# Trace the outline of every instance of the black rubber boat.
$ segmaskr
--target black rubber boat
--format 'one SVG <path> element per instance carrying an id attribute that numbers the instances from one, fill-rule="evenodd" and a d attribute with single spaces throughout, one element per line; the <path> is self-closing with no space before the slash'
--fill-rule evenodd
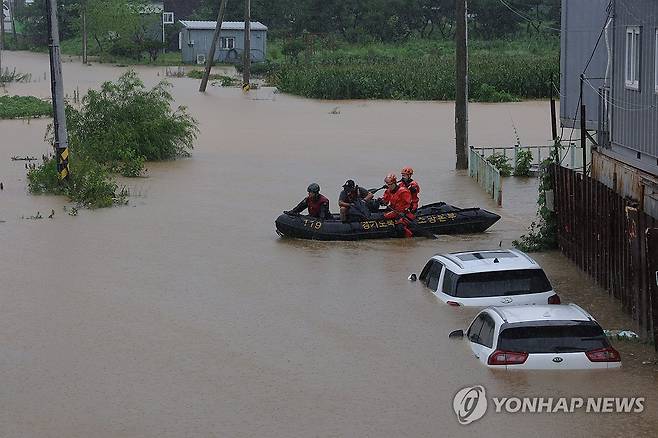
<path id="1" fill-rule="evenodd" d="M 373 213 L 370 219 L 347 223 L 340 222 L 338 215 L 334 215 L 334 220 L 322 220 L 306 215 L 281 214 L 275 221 L 277 233 L 282 236 L 325 241 L 371 239 L 383 238 L 402 237 L 401 230 L 396 226 L 394 221 L 384 219 L 381 213 Z M 478 208 L 469 208 L 463 209 L 440 202 L 423 206 L 418 209 L 412 230 L 416 229 L 426 235 L 435 234 L 459 234 L 483 232 L 500 219 L 500 215 Z M 416 232 L 417 237 L 422 233 Z"/>

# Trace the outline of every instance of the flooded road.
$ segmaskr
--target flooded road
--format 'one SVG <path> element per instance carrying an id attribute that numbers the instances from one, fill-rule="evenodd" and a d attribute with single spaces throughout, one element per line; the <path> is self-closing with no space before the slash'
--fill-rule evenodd
<path id="1" fill-rule="evenodd" d="M 642 363 L 657 359 L 648 347 L 618 342 L 625 367 L 612 373 L 494 373 L 478 365 L 466 344 L 446 338 L 452 329 L 465 327 L 477 311 L 446 307 L 423 287 L 405 280 L 410 272 L 419 272 L 428 257 L 438 252 L 510 246 L 535 216 L 536 180 L 506 180 L 504 206 L 499 210 L 465 174 L 454 171 L 453 105 L 449 103 L 383 102 L 319 102 L 258 90 L 245 96 L 239 89 L 211 87 L 205 95 L 197 93 L 198 81 L 172 78 L 174 97 L 199 120 L 201 133 L 191 159 L 148 165 L 148 177 L 121 181 L 132 190 L 129 206 L 81 212 L 73 218 L 62 211 L 67 199 L 26 194 L 24 162 L 10 162 L 10 155 L 40 155 L 51 150 L 42 142 L 47 121 L 0 121 L 0 235 L 0 432 L 1 437 L 276 437 L 629 436 L 654 436 L 658 426 L 658 367 Z M 297 204 L 309 183 L 317 180 L 335 212 L 339 188 L 348 177 L 365 186 L 380 186 L 385 174 L 411 164 L 422 187 L 422 202 L 442 200 L 460 206 L 482 206 L 503 216 L 486 234 L 425 239 L 327 243 L 279 239 L 272 223 L 280 212 Z M 463 387 L 481 383 L 492 396 L 596 397 L 607 396 L 647 397 L 643 414 L 495 414 L 492 405 L 482 420 L 461 427 L 452 409 L 453 395 Z M 507 104 L 471 104 L 471 144 L 514 144 L 513 121 L 524 144 L 545 143 L 550 136 L 548 104 L 542 101 Z M 576 302 L 594 315 L 606 329 L 632 328 L 632 323 L 601 290 L 557 252 L 535 255 L 565 302 Z M 117 78 L 125 68 L 64 64 L 67 94 Z M 41 79 L 47 69 L 47 55 L 8 53 L 4 62 Z M 9 93 L 49 96 L 49 83 L 41 81 L 10 86 Z M 137 68 L 149 86 L 164 78 L 164 69 Z M 39 210 L 44 216 L 54 208 L 54 219 L 24 220 Z"/>

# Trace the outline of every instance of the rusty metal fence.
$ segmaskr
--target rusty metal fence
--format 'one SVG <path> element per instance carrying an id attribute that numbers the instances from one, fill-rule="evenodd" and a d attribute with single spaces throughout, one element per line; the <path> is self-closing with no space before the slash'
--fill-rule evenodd
<path id="1" fill-rule="evenodd" d="M 588 274 L 603 288 L 620 301 L 622 309 L 631 315 L 636 322 L 642 335 L 651 337 L 658 341 L 658 256 L 657 220 L 641 211 L 636 203 L 625 199 L 602 183 L 573 170 L 553 165 L 558 244 L 562 252 Z"/>

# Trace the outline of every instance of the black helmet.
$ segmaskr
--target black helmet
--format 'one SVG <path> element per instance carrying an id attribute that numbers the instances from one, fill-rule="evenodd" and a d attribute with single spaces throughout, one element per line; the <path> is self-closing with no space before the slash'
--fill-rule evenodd
<path id="1" fill-rule="evenodd" d="M 320 190 L 320 186 L 316 183 L 312 183 L 308 186 L 307 191 L 310 193 L 319 194 Z"/>

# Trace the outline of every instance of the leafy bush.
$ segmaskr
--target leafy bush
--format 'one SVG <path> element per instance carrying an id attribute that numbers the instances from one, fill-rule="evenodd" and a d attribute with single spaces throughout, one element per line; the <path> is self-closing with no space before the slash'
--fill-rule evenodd
<path id="1" fill-rule="evenodd" d="M 109 166 L 110 170 L 128 175 L 138 175 L 146 160 L 164 160 L 184 156 L 188 156 L 198 132 L 195 121 L 183 106 L 172 112 L 171 105 L 173 99 L 167 88 L 171 86 L 165 82 L 160 83 L 150 90 L 146 90 L 143 84 L 134 71 L 128 71 L 115 83 L 107 82 L 102 85 L 100 91 L 91 90 L 83 97 L 81 110 L 67 107 L 67 116 L 69 127 L 69 139 L 72 152 Z"/>
<path id="2" fill-rule="evenodd" d="M 501 175 L 501 176 L 506 177 L 510 176 L 512 172 L 512 167 L 509 162 L 510 162 L 510 158 L 501 153 L 496 153 L 487 157 L 487 161 L 497 168 Z"/>
<path id="3" fill-rule="evenodd" d="M 195 121 L 182 106 L 173 112 L 171 108 L 172 97 L 167 90 L 169 85 L 163 82 L 148 91 L 133 71 L 129 71 L 120 77 L 116 83 L 107 82 L 102 85 L 100 91 L 90 90 L 82 100 L 82 107 L 78 110 L 66 107 L 69 132 L 70 166 L 71 173 L 68 183 L 59 183 L 54 159 L 45 160 L 42 165 L 28 173 L 28 188 L 31 193 L 48 193 L 65 195 L 82 205 L 92 208 L 106 207 L 125 202 L 125 191 L 117 192 L 118 188 L 110 173 L 117 172 L 127 176 L 140 176 L 146 160 L 164 160 L 188 155 L 198 132 Z M 45 136 L 52 136 L 52 124 Z"/>
<path id="4" fill-rule="evenodd" d="M 47 159 L 41 166 L 28 172 L 28 190 L 34 194 L 47 193 L 67 196 L 73 201 L 90 208 L 98 208 L 107 207 L 117 204 L 125 203 L 125 198 L 122 193 L 117 194 L 117 186 L 104 166 L 91 160 L 77 159 L 70 163 L 71 175 L 69 183 L 60 183 L 58 179 L 56 159 Z"/>
<path id="5" fill-rule="evenodd" d="M 475 96 L 477 96 L 477 101 L 482 102 L 508 102 L 519 101 L 520 99 L 507 92 L 501 92 L 497 90 L 494 86 L 487 84 L 481 84 Z"/>
<path id="6" fill-rule="evenodd" d="M 297 60 L 298 56 L 301 52 L 305 50 L 306 46 L 302 39 L 297 38 L 291 39 L 285 42 L 282 46 L 281 50 L 283 55 L 292 59 L 293 60 Z"/>
<path id="7" fill-rule="evenodd" d="M 521 235 L 519 239 L 512 242 L 515 247 L 524 251 L 530 252 L 557 248 L 557 218 L 555 212 L 549 209 L 547 201 L 548 193 L 552 194 L 554 189 L 554 175 L 550 166 L 557 161 L 559 152 L 559 139 L 556 144 L 556 151 L 551 151 L 549 158 L 543 160 L 540 166 L 540 183 L 538 191 L 538 198 L 537 202 L 538 206 L 537 214 L 540 218 L 539 222 L 533 221 L 529 227 L 527 234 Z"/>
<path id="8" fill-rule="evenodd" d="M 517 153 L 516 162 L 516 166 L 514 176 L 521 176 L 526 177 L 530 175 L 530 168 L 533 161 L 533 157 L 532 153 L 528 150 L 519 150 Z"/>
<path id="9" fill-rule="evenodd" d="M 31 117 L 43 117 L 52 115 L 52 105 L 48 102 L 33 96 L 6 96 L 0 96 L 0 119 L 9 119 Z"/>

